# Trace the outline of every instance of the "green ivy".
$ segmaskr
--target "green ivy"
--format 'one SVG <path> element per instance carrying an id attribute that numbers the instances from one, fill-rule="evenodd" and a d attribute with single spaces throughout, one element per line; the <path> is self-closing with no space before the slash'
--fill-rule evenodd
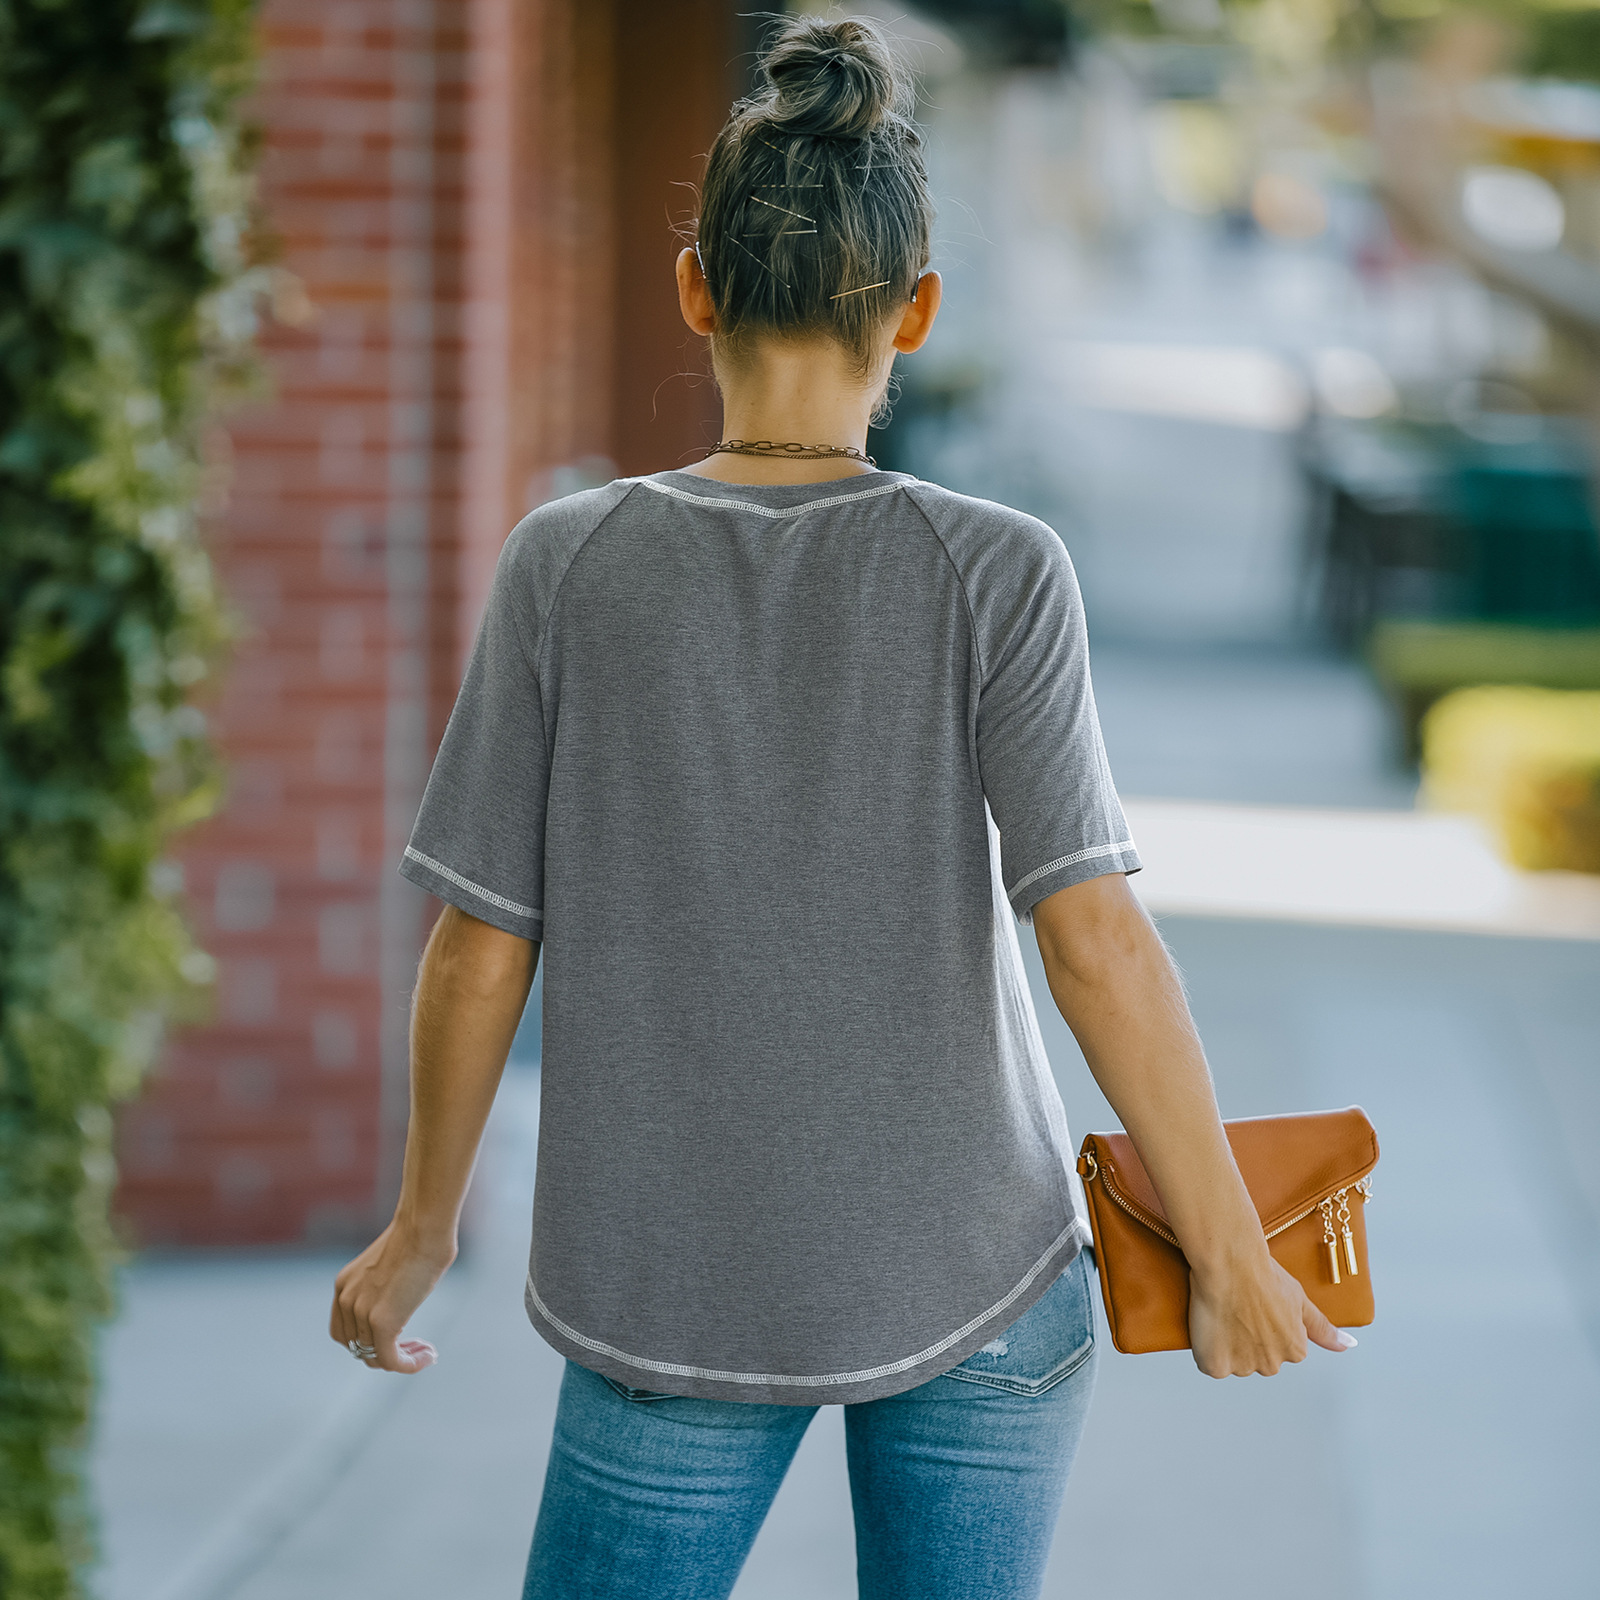
<path id="1" fill-rule="evenodd" d="M 252 0 L 0 0 L 0 1592 L 9 1600 L 61 1600 L 81 1594 L 94 1550 L 82 1462 L 91 1406 L 95 1330 L 110 1307 L 111 1103 L 132 1093 L 170 1018 L 205 997 L 211 962 L 189 942 L 162 852 L 170 833 L 208 811 L 217 791 L 202 715 L 187 698 L 212 667 L 224 630 L 194 517 L 207 485 L 199 440 L 206 407 L 247 378 L 254 309 L 268 269 L 250 264 L 250 152 L 236 115 L 253 57 Z"/>
<path id="2" fill-rule="evenodd" d="M 1540 8 L 1528 14 L 1522 66 L 1531 76 L 1573 79 L 1600 80 L 1600 15 L 1593 10 Z"/>

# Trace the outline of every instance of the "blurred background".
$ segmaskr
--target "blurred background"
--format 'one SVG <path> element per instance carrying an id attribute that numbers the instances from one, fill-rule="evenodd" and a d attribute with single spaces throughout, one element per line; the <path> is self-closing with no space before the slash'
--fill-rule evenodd
<path id="1" fill-rule="evenodd" d="M 1107 1357 L 1046 1594 L 1400 1597 L 1600 1594 L 1600 554 L 1593 472 L 1600 431 L 1600 8 L 1581 1 L 1471 7 L 1433 0 L 873 0 L 921 76 L 946 307 L 873 448 L 881 464 L 1029 509 L 1061 531 L 1084 583 L 1106 741 L 1148 869 L 1135 882 L 1184 968 L 1227 1116 L 1362 1102 L 1384 1145 L 1369 1222 L 1379 1315 L 1357 1350 L 1262 1382 L 1211 1385 L 1180 1357 Z M 443 1362 L 415 1383 L 358 1370 L 323 1332 L 333 1271 L 388 1218 L 404 1131 L 407 998 L 433 905 L 394 872 L 505 532 L 532 505 L 622 475 L 688 464 L 718 433 L 706 358 L 677 318 L 671 259 L 692 228 L 702 155 L 750 75 L 763 21 L 722 0 L 262 0 L 259 199 L 277 242 L 272 313 L 260 335 L 271 392 L 222 419 L 210 446 L 230 483 L 207 537 L 242 628 L 209 722 L 227 765 L 226 803 L 179 847 L 188 914 L 219 967 L 214 1015 L 176 1035 L 118 1128 L 120 1226 L 134 1247 L 105 1337 L 94 1463 L 105 1600 L 231 1600 L 512 1595 L 531 1531 L 560 1367 L 520 1308 L 538 1100 L 537 990 L 490 1130 L 462 1259 L 415 1325 Z M 839 1411 L 819 1415 L 737 1593 L 828 1600 L 855 1592 Z M 1053 1009 L 1025 934 L 1042 1024 L 1076 1135 L 1115 1124 Z"/>

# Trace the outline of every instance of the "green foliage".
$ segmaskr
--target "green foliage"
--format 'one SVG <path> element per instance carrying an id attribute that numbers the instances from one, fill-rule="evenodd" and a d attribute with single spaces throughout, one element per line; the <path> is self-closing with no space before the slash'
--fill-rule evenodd
<path id="1" fill-rule="evenodd" d="M 1600 11 L 1589 9 L 1532 10 L 1527 19 L 1524 69 L 1532 75 L 1556 78 L 1600 80 Z"/>
<path id="2" fill-rule="evenodd" d="M 248 266 L 248 154 L 234 112 L 253 58 L 251 0 L 0 0 L 0 1592 L 10 1600 L 61 1600 L 79 1594 L 93 1548 L 82 1480 L 96 1322 L 109 1310 L 111 1102 L 130 1093 L 159 1043 L 164 1019 L 205 991 L 210 961 L 189 943 L 160 854 L 169 833 L 207 811 L 215 789 L 200 713 L 184 697 L 206 675 L 222 634 L 209 566 L 197 539 L 193 511 L 203 478 L 198 439 L 205 404 L 242 375 L 261 269 Z"/>

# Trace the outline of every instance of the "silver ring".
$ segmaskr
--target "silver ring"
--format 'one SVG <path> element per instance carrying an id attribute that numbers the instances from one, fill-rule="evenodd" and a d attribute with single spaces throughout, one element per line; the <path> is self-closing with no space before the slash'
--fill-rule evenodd
<path id="1" fill-rule="evenodd" d="M 375 1347 L 362 1343 L 352 1338 L 347 1343 L 347 1347 L 355 1358 L 362 1361 L 375 1359 L 377 1353 Z"/>

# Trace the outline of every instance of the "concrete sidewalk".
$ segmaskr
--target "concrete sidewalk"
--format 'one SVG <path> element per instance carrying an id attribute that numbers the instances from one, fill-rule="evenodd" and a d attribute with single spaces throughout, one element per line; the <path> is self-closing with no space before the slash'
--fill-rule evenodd
<path id="1" fill-rule="evenodd" d="M 1600 1452 L 1600 1060 L 1600 950 L 1595 945 L 1169 918 L 1161 925 L 1185 972 L 1227 1116 L 1360 1102 L 1374 1119 L 1384 1150 L 1369 1218 L 1379 1318 L 1346 1357 L 1319 1353 L 1272 1381 L 1215 1383 L 1198 1375 L 1187 1355 L 1122 1357 L 1109 1349 L 1044 1592 L 1052 1600 L 1098 1593 L 1123 1599 L 1299 1600 L 1474 1600 L 1525 1592 L 1571 1600 L 1600 1593 Z M 851 1594 L 848 1507 L 837 1413 L 825 1413 L 783 1491 L 737 1594 L 744 1600 L 842 1600 Z M 1039 1012 L 1075 1132 L 1116 1126 L 1060 1020 L 1041 1003 Z M 1044 998 L 1042 971 L 1029 951 L 1035 993 Z"/>
<path id="2" fill-rule="evenodd" d="M 249 1595 L 433 1596 L 515 1594 L 536 1502 L 562 1361 L 531 1332 L 522 1305 L 537 1118 L 538 1070 L 513 1067 L 503 1083 L 474 1189 L 468 1247 L 412 1326 L 441 1349 L 440 1365 L 415 1379 L 369 1372 L 331 1342 L 325 1333 L 333 1279 L 343 1257 L 204 1258 L 136 1262 L 123 1276 L 123 1312 L 107 1334 L 96 1466 L 108 1561 L 101 1583 L 102 1600 L 192 1600 Z"/>
<path id="3" fill-rule="evenodd" d="M 1374 1118 L 1384 1146 L 1369 1223 L 1380 1319 L 1348 1357 L 1314 1356 L 1273 1382 L 1211 1384 L 1183 1357 L 1108 1357 L 1045 1593 L 1267 1600 L 1284 1592 L 1355 1600 L 1496 1597 L 1533 1585 L 1550 1600 L 1600 1591 L 1600 1463 L 1592 1441 L 1600 1435 L 1600 1063 L 1600 962 L 1593 944 L 1172 919 L 1162 925 L 1184 967 L 1227 1115 L 1360 1101 Z M 507 1079 L 485 1163 L 475 1248 L 416 1324 L 442 1347 L 442 1364 L 416 1381 L 371 1375 L 347 1360 L 322 1332 L 333 1260 L 155 1262 L 129 1271 L 125 1315 L 109 1336 L 99 1481 L 108 1516 L 105 1600 L 430 1600 L 514 1595 L 535 1508 L 561 1364 L 528 1328 L 520 1305 L 537 1078 L 523 1071 Z M 736 1592 L 740 1600 L 841 1600 L 853 1593 L 851 1538 L 839 1411 L 816 1421 Z M 1063 1026 L 1040 1011 L 1076 1132 L 1113 1125 Z"/>
<path id="4" fill-rule="evenodd" d="M 1593 945 L 1170 918 L 1162 926 L 1185 972 L 1226 1116 L 1361 1102 L 1384 1147 L 1368 1217 L 1379 1318 L 1347 1357 L 1321 1355 L 1270 1382 L 1211 1384 L 1183 1356 L 1109 1357 L 1056 1551 L 1050 1594 L 1266 1596 L 1471 1597 L 1531 1592 L 1573 1598 L 1600 1593 L 1600 1457 L 1592 1444 L 1600 1429 L 1600 1092 L 1600 951 Z M 1082 1072 L 1062 1080 L 1076 1132 L 1114 1124 Z M 1059 1072 L 1071 1053 L 1057 1022 L 1049 1044 Z"/>
<path id="5" fill-rule="evenodd" d="M 1321 1355 L 1270 1382 L 1210 1383 L 1183 1356 L 1107 1357 L 1045 1593 L 1121 1600 L 1468 1599 L 1534 1591 L 1544 1600 L 1600 1594 L 1600 1161 L 1600 943 L 1170 916 L 1161 925 L 1184 970 L 1227 1116 L 1362 1102 L 1384 1144 L 1370 1219 L 1378 1320 L 1349 1356 Z M 507 1073 L 474 1197 L 473 1245 L 414 1324 L 441 1347 L 442 1363 L 415 1381 L 367 1373 L 331 1344 L 324 1331 L 335 1258 L 143 1260 L 124 1274 L 124 1312 L 108 1333 L 96 1474 L 105 1517 L 105 1600 L 511 1600 L 534 1518 L 562 1363 L 529 1329 L 521 1305 L 537 1111 L 537 1073 Z M 1152 654 L 1097 651 L 1097 681 L 1112 759 L 1125 789 L 1200 800 L 1359 807 L 1405 803 L 1409 785 L 1383 765 L 1382 710 L 1357 668 L 1318 656 L 1252 651 Z M 738 1600 L 848 1600 L 855 1584 L 840 1410 L 815 1421 L 738 1586 Z M 1051 1004 L 1026 936 L 1041 1021 L 1076 1135 L 1116 1125 Z"/>

